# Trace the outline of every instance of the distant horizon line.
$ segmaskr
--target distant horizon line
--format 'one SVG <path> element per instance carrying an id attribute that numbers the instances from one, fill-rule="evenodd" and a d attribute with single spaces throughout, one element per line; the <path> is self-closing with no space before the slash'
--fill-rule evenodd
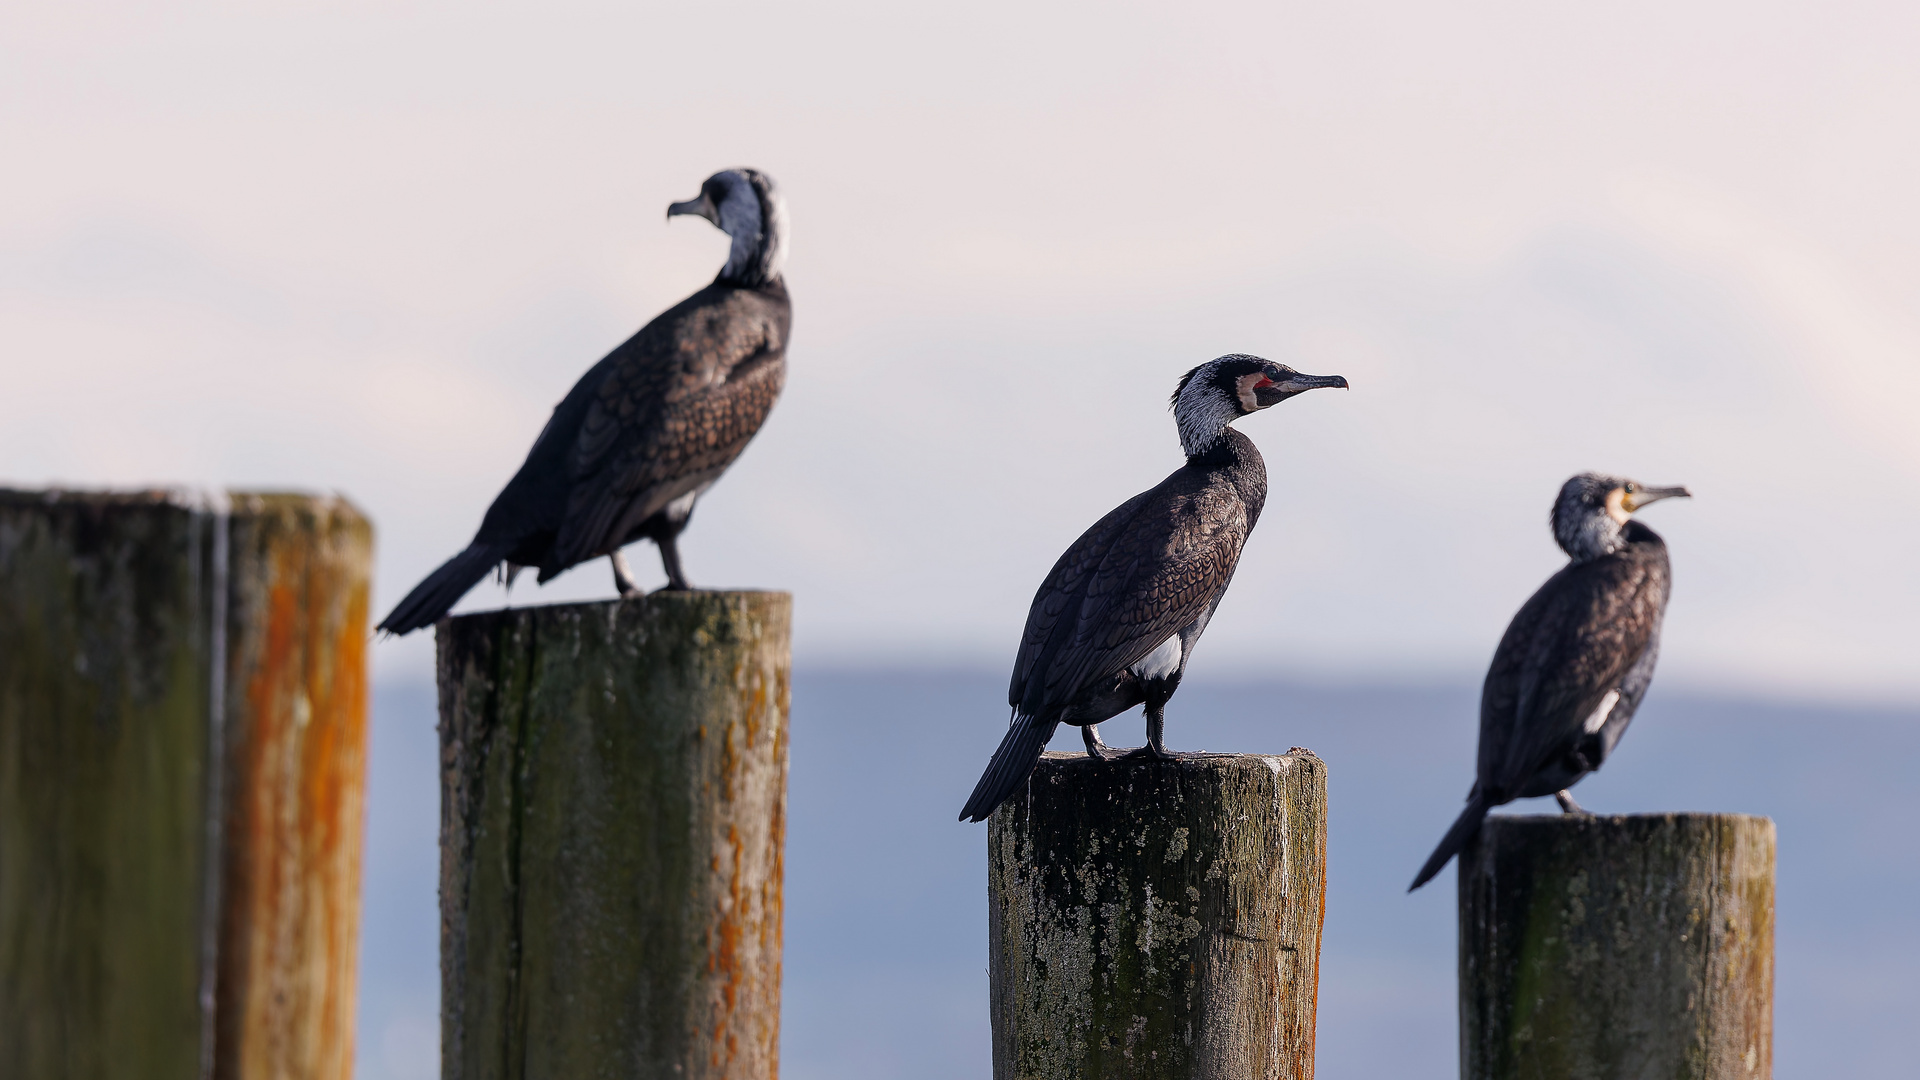
<path id="1" fill-rule="evenodd" d="M 1920 697 L 1829 694 L 1807 689 L 1772 689 L 1731 686 L 1717 680 L 1668 679 L 1655 681 L 1648 703 L 1657 706 L 1661 698 L 1720 705 L 1775 709 L 1814 708 L 1907 717 L 1920 723 Z M 1316 693 L 1362 692 L 1414 694 L 1449 693 L 1478 698 L 1480 677 L 1432 670 L 1404 669 L 1378 677 L 1363 677 L 1348 673 L 1308 674 L 1294 670 L 1281 670 L 1269 675 L 1193 674 L 1182 683 L 1188 689 L 1226 690 L 1261 687 L 1285 687 Z M 938 661 L 892 658 L 860 662 L 837 658 L 822 660 L 797 660 L 793 666 L 796 677 L 859 678 L 904 677 L 1005 680 L 1006 672 L 988 662 L 960 660 Z M 433 686 L 435 680 L 415 671 L 377 675 L 369 682 L 374 690 Z"/>

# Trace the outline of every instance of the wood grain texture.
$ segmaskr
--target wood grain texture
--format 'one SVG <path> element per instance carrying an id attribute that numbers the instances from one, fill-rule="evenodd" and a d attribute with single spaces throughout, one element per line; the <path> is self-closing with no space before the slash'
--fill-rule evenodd
<path id="1" fill-rule="evenodd" d="M 1170 763 L 1096 762 L 1078 754 L 1045 754 L 1025 787 L 989 818 L 989 951 L 995 1080 L 1095 1080 L 1099 1078 L 1310 1078 L 1313 1071 L 1319 949 L 1324 912 L 1327 766 L 1305 750 L 1281 756 L 1190 754 Z"/>
<path id="2" fill-rule="evenodd" d="M 367 733 L 367 687 L 372 539 L 368 522 L 340 499 L 241 493 L 232 499 L 225 798 L 219 974 L 218 1077 L 349 1079 L 353 1065 Z"/>
<path id="3" fill-rule="evenodd" d="M 784 593 L 662 592 L 637 600 L 507 610 L 452 618 L 439 624 L 442 762 L 443 1076 L 451 1080 L 567 1080 L 590 1077 L 774 1078 L 777 1074 L 780 992 L 791 599 Z"/>
<path id="4" fill-rule="evenodd" d="M 1604 1080 L 1649 1077 L 1677 1080 L 1764 1080 L 1771 1077 L 1775 834 L 1771 820 L 1738 815 L 1665 814 L 1603 817 L 1576 815 L 1490 817 L 1462 855 L 1459 875 L 1461 1075 L 1470 1080 Z"/>
<path id="5" fill-rule="evenodd" d="M 366 706 L 365 653 L 372 529 L 349 504 L 332 497 L 177 492 L 0 491 L 0 1075 L 63 1078 L 252 1076 L 345 1080 L 351 1069 Z"/>

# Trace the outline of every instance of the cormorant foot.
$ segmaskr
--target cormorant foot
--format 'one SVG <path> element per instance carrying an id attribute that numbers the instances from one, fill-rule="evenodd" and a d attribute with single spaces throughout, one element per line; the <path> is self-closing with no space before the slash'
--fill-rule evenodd
<path id="1" fill-rule="evenodd" d="M 1178 760 L 1181 755 L 1150 744 L 1124 753 L 1112 760 L 1129 761 L 1169 761 Z"/>
<path id="2" fill-rule="evenodd" d="M 1564 789 L 1555 793 L 1555 797 L 1564 814 L 1588 815 L 1589 813 L 1579 806 L 1568 790 Z"/>
<path id="3" fill-rule="evenodd" d="M 618 594 L 623 600 L 635 599 L 644 596 L 644 592 L 638 585 L 625 559 L 622 551 L 616 548 L 609 555 Z"/>
<path id="4" fill-rule="evenodd" d="M 1083 740 L 1085 744 L 1088 757 L 1103 762 L 1113 760 L 1113 755 L 1109 753 L 1111 749 L 1100 737 L 1096 727 L 1092 725 L 1082 725 Z"/>

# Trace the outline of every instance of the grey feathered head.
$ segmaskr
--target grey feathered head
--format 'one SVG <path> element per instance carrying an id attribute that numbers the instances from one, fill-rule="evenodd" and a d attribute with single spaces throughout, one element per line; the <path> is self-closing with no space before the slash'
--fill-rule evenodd
<path id="1" fill-rule="evenodd" d="M 1691 497 L 1684 486 L 1653 487 L 1623 478 L 1589 472 L 1570 477 L 1562 487 L 1550 514 L 1550 523 L 1557 543 L 1574 561 L 1583 561 L 1613 553 L 1625 544 L 1622 534 L 1625 525 L 1636 510 L 1669 497 Z"/>
<path id="2" fill-rule="evenodd" d="M 753 168 L 723 170 L 706 179 L 697 198 L 669 205 L 667 217 L 686 214 L 705 218 L 726 233 L 732 241 L 729 257 L 716 280 L 746 287 L 759 287 L 780 279 L 787 250 L 788 223 L 784 200 L 770 176 Z"/>
<path id="3" fill-rule="evenodd" d="M 1307 390 L 1323 387 L 1347 388 L 1348 384 L 1343 376 L 1316 376 L 1303 374 L 1287 366 L 1246 354 L 1228 354 L 1193 368 L 1181 378 L 1170 400 L 1185 453 L 1190 457 L 1201 455 L 1218 443 L 1233 419 L 1270 407 Z"/>

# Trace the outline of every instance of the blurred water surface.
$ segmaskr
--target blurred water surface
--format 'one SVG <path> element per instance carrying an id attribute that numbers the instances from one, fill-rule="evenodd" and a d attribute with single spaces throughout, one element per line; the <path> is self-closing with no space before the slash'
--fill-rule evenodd
<path id="1" fill-rule="evenodd" d="M 953 820 L 1004 725 L 1004 676 L 991 671 L 802 670 L 794 677 L 782 1069 L 788 1080 L 983 1078 L 989 1074 L 983 829 Z M 1612 762 L 1576 790 L 1595 812 L 1710 810 L 1771 815 L 1779 826 L 1776 1058 L 1779 1075 L 1901 1075 L 1911 1067 L 1906 1035 L 1919 1008 L 1920 931 L 1911 915 L 1919 889 L 1920 711 L 1756 702 L 1665 692 L 1658 682 Z M 1329 889 L 1320 999 L 1318 1074 L 1326 1079 L 1455 1077 L 1453 870 L 1410 897 L 1404 886 L 1457 810 L 1471 780 L 1477 689 L 1468 685 L 1333 685 L 1192 679 L 1168 708 L 1170 747 L 1268 753 L 1306 745 L 1331 764 Z M 358 1060 L 361 1080 L 414 1080 L 437 1075 L 437 748 L 432 687 L 398 682 L 375 689 Z M 1116 746 L 1142 741 L 1137 711 L 1102 728 Z M 1548 813 L 1552 800 L 1534 800 L 1509 810 Z M 1071 728 L 1054 748 L 1078 748 Z"/>

